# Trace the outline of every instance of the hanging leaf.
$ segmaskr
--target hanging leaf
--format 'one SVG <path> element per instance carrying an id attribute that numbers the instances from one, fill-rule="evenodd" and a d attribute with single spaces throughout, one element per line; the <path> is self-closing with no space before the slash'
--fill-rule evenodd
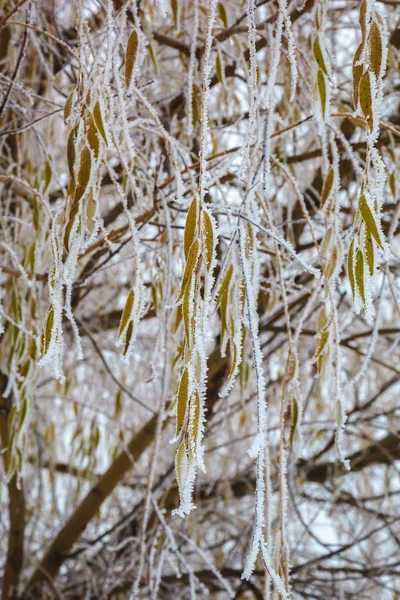
<path id="1" fill-rule="evenodd" d="M 321 107 L 322 117 L 325 118 L 326 112 L 326 104 L 327 100 L 326 87 L 325 77 L 322 70 L 319 67 L 318 71 L 317 80 L 318 89 L 320 100 Z"/>
<path id="2" fill-rule="evenodd" d="M 107 145 L 107 140 L 105 131 L 103 121 L 100 104 L 99 101 L 95 104 L 93 111 L 93 115 L 94 121 L 98 131 L 103 139 L 106 145 Z"/>
<path id="3" fill-rule="evenodd" d="M 123 353 L 124 358 L 127 354 L 132 337 L 133 332 L 134 322 L 133 320 L 130 320 L 128 326 L 125 341 Z"/>
<path id="4" fill-rule="evenodd" d="M 297 427 L 299 414 L 298 405 L 297 399 L 294 397 L 292 397 L 291 410 L 291 419 L 290 434 L 289 439 L 290 445 L 292 448 Z"/>
<path id="5" fill-rule="evenodd" d="M 176 453 L 175 460 L 175 467 L 180 496 L 182 497 L 183 490 L 187 472 L 188 464 L 188 452 L 186 446 L 184 438 L 180 444 Z"/>
<path id="6" fill-rule="evenodd" d="M 365 233 L 364 242 L 365 254 L 366 260 L 368 267 L 370 276 L 372 277 L 374 272 L 374 242 L 371 233 L 368 229 Z"/>
<path id="7" fill-rule="evenodd" d="M 189 373 L 187 368 L 185 368 L 179 385 L 178 392 L 177 408 L 176 421 L 176 432 L 175 434 L 177 438 L 180 433 L 185 422 L 188 407 L 189 403 Z"/>
<path id="8" fill-rule="evenodd" d="M 359 208 L 362 216 L 367 228 L 370 232 L 374 238 L 382 250 L 383 246 L 380 237 L 377 225 L 373 214 L 367 202 L 366 198 L 363 193 L 359 202 Z"/>
<path id="9" fill-rule="evenodd" d="M 67 124 L 68 119 L 71 113 L 71 112 L 75 90 L 73 90 L 69 95 L 65 103 L 63 115 L 64 115 L 64 123 Z"/>
<path id="10" fill-rule="evenodd" d="M 220 52 L 221 51 L 218 51 L 216 57 L 216 73 L 218 81 L 223 85 L 224 85 L 225 81 L 225 69 L 222 56 Z"/>
<path id="11" fill-rule="evenodd" d="M 357 64 L 360 59 L 363 48 L 363 44 L 360 44 L 357 49 L 353 59 L 353 97 L 354 107 L 356 110 L 358 105 L 359 99 L 359 90 L 360 80 L 363 73 L 363 64 L 359 65 Z"/>
<path id="12" fill-rule="evenodd" d="M 380 74 L 382 62 L 382 44 L 381 33 L 379 27 L 375 21 L 372 21 L 370 30 L 369 39 L 370 55 L 369 60 L 370 64 L 370 68 L 375 75 L 378 81 Z"/>
<path id="13" fill-rule="evenodd" d="M 334 170 L 332 167 L 328 172 L 323 185 L 321 196 L 321 209 L 325 205 L 330 195 L 332 189 L 334 178 Z"/>
<path id="14" fill-rule="evenodd" d="M 355 288 L 354 267 L 354 258 L 355 240 L 353 239 L 350 245 L 348 256 L 348 274 L 351 286 L 353 298 L 354 298 L 355 294 Z"/>
<path id="15" fill-rule="evenodd" d="M 208 271 L 211 267 L 214 251 L 215 240 L 214 239 L 214 231 L 212 222 L 211 217 L 207 210 L 203 209 L 202 213 L 203 219 L 204 244 L 205 254 L 205 260 L 207 269 Z"/>
<path id="16" fill-rule="evenodd" d="M 226 9 L 224 3 L 220 2 L 219 4 L 218 2 L 218 16 L 226 29 L 228 26 L 228 21 Z"/>
<path id="17" fill-rule="evenodd" d="M 233 264 L 231 264 L 228 268 L 225 275 L 218 293 L 218 300 L 217 305 L 221 300 L 222 296 L 227 292 L 232 276 L 233 272 Z"/>
<path id="18" fill-rule="evenodd" d="M 197 211 L 198 203 L 196 196 L 192 202 L 188 210 L 185 228 L 184 235 L 184 248 L 185 258 L 187 258 L 190 249 L 192 245 L 194 240 L 197 223 L 197 217 L 198 209 Z"/>
<path id="19" fill-rule="evenodd" d="M 74 177 L 74 166 L 76 154 L 75 151 L 75 144 L 77 133 L 77 125 L 71 131 L 68 137 L 67 146 L 67 159 L 69 171 L 71 176 Z"/>
<path id="20" fill-rule="evenodd" d="M 370 75 L 368 71 L 360 78 L 359 95 L 360 105 L 366 119 L 369 127 L 372 132 L 373 127 L 372 110 L 372 99 L 371 88 Z"/>
<path id="21" fill-rule="evenodd" d="M 118 338 L 120 338 L 124 332 L 127 326 L 128 322 L 131 318 L 132 310 L 134 302 L 134 291 L 135 290 L 131 289 L 128 295 L 128 297 L 121 317 L 118 334 Z"/>
<path id="22" fill-rule="evenodd" d="M 52 171 L 51 166 L 49 161 L 46 161 L 45 165 L 44 174 L 44 182 L 43 195 L 46 192 L 51 181 L 52 177 Z"/>
<path id="23" fill-rule="evenodd" d="M 313 51 L 315 59 L 318 65 L 323 72 L 327 75 L 328 75 L 328 73 L 324 58 L 323 52 L 321 47 L 320 42 L 319 36 L 317 36 L 314 41 L 313 47 Z"/>
<path id="24" fill-rule="evenodd" d="M 356 279 L 357 288 L 358 290 L 364 306 L 366 305 L 365 297 L 364 276 L 364 261 L 362 251 L 358 248 L 356 255 L 355 273 Z"/>
<path id="25" fill-rule="evenodd" d="M 138 48 L 138 35 L 136 31 L 137 30 L 133 30 L 128 40 L 126 51 L 125 62 L 125 77 L 127 88 L 129 88 L 131 80 L 132 74 L 135 64 Z"/>
<path id="26" fill-rule="evenodd" d="M 181 286 L 181 290 L 178 298 L 176 302 L 180 302 L 184 294 L 189 281 L 196 266 L 198 261 L 199 253 L 199 242 L 196 237 L 190 249 L 187 260 L 184 272 Z"/>
<path id="27" fill-rule="evenodd" d="M 89 114 L 88 118 L 87 135 L 88 144 L 93 151 L 95 158 L 97 158 L 99 153 L 100 145 L 98 134 L 93 117 Z"/>
<path id="28" fill-rule="evenodd" d="M 190 404 L 190 413 L 189 430 L 190 450 L 193 456 L 196 452 L 197 448 L 197 444 L 199 436 L 200 414 L 200 400 L 199 395 L 197 391 L 195 391 L 191 399 Z"/>
<path id="29" fill-rule="evenodd" d="M 45 325 L 44 330 L 42 334 L 42 349 L 41 349 L 43 356 L 47 353 L 51 339 L 52 332 L 54 321 L 54 309 L 51 304 L 47 313 Z"/>
<path id="30" fill-rule="evenodd" d="M 87 186 L 89 182 L 91 170 L 91 154 L 89 149 L 86 145 L 81 152 L 80 161 L 80 166 L 77 179 L 77 185 L 75 191 L 74 199 L 74 203 L 77 204 L 84 194 L 86 190 Z"/>

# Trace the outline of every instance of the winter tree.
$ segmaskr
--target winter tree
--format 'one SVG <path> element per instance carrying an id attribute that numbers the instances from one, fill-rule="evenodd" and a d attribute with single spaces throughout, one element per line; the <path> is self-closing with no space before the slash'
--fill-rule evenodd
<path id="1" fill-rule="evenodd" d="M 1 465 L 0 568 L 3 599 L 226 599 L 394 599 L 400 597 L 400 516 L 399 511 L 400 409 L 400 202 L 397 170 L 400 157 L 400 3 L 396 0 L 52 0 L 2 0 L 0 16 L 0 437 Z"/>

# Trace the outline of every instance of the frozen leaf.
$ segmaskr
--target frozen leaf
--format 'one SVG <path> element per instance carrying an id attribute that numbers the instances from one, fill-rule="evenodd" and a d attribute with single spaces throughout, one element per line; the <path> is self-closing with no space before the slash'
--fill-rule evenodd
<path id="1" fill-rule="evenodd" d="M 370 53 L 370 68 L 378 79 L 380 75 L 381 68 L 382 62 L 382 42 L 380 30 L 376 22 L 372 20 L 369 37 Z"/>
<path id="2" fill-rule="evenodd" d="M 205 259 L 207 270 L 209 270 L 212 264 L 214 252 L 215 241 L 214 230 L 210 215 L 206 209 L 203 209 L 202 213 L 203 221 L 204 243 L 205 255 Z"/>
<path id="3" fill-rule="evenodd" d="M 177 406 L 176 423 L 176 429 L 175 436 L 178 437 L 180 433 L 185 422 L 187 410 L 189 403 L 189 372 L 187 368 L 185 368 L 179 385 L 178 392 Z"/>
<path id="4" fill-rule="evenodd" d="M 320 100 L 322 117 L 325 118 L 326 112 L 327 95 L 326 88 L 326 84 L 325 77 L 322 70 L 319 67 L 318 71 L 317 80 L 318 91 Z"/>
<path id="5" fill-rule="evenodd" d="M 364 244 L 366 262 L 368 266 L 370 276 L 372 277 L 374 272 L 374 242 L 371 233 L 368 229 L 365 233 Z"/>
<path id="6" fill-rule="evenodd" d="M 130 290 L 121 318 L 118 333 L 118 337 L 121 337 L 123 334 L 131 317 L 134 301 L 134 291 Z"/>
<path id="7" fill-rule="evenodd" d="M 73 90 L 69 95 L 65 103 L 64 108 L 64 113 L 63 111 L 64 117 L 64 123 L 67 124 L 69 116 L 70 116 L 72 107 L 75 90 Z"/>
<path id="8" fill-rule="evenodd" d="M 319 36 L 317 36 L 314 41 L 313 47 L 313 51 L 315 59 L 317 63 L 320 68 L 326 75 L 328 74 L 327 69 L 324 58 L 323 52 L 320 44 L 320 40 Z"/>
<path id="9" fill-rule="evenodd" d="M 187 286 L 189 282 L 196 267 L 198 261 L 199 255 L 199 242 L 196 237 L 190 249 L 186 263 L 182 281 L 180 294 L 176 302 L 180 302 L 185 292 Z"/>
<path id="10" fill-rule="evenodd" d="M 358 249 L 356 254 L 355 273 L 355 277 L 358 291 L 365 307 L 366 304 L 365 297 L 365 292 L 364 269 L 364 261 L 362 251 Z"/>
<path id="11" fill-rule="evenodd" d="M 359 208 L 362 216 L 367 228 L 376 241 L 379 246 L 383 249 L 383 246 L 380 237 L 377 225 L 373 214 L 367 202 L 365 195 L 363 194 L 360 199 L 359 204 Z"/>
<path id="12" fill-rule="evenodd" d="M 84 194 L 86 190 L 87 186 L 89 182 L 91 171 L 91 154 L 89 149 L 86 145 L 81 152 L 80 161 L 80 166 L 77 178 L 77 185 L 75 191 L 74 199 L 74 203 L 78 203 Z"/>
<path id="13" fill-rule="evenodd" d="M 348 274 L 351 286 L 353 298 L 354 298 L 355 294 L 355 286 L 354 269 L 355 265 L 354 261 L 355 247 L 355 240 L 353 239 L 350 245 L 348 256 Z"/>
<path id="14" fill-rule="evenodd" d="M 292 448 L 294 440 L 294 439 L 296 432 L 298 422 L 299 412 L 297 399 L 294 397 L 292 397 L 291 410 L 291 415 L 290 434 L 289 439 L 290 445 Z"/>
<path id="15" fill-rule="evenodd" d="M 95 158 L 97 158 L 99 153 L 100 145 L 98 137 L 97 129 L 95 125 L 93 117 L 89 114 L 88 120 L 87 137 L 88 143 L 90 147 L 93 151 Z"/>
<path id="16" fill-rule="evenodd" d="M 321 207 L 324 207 L 329 197 L 333 186 L 334 176 L 334 170 L 332 167 L 328 172 L 323 185 L 321 196 Z"/>
<path id="17" fill-rule="evenodd" d="M 370 76 L 369 72 L 367 72 L 360 78 L 359 95 L 360 105 L 368 124 L 371 131 L 373 129 L 372 108 L 372 98 Z"/>
<path id="18" fill-rule="evenodd" d="M 51 305 L 48 310 L 46 318 L 45 326 L 42 335 L 42 354 L 45 355 L 49 349 L 54 321 L 54 309 L 52 305 Z"/>
<path id="19" fill-rule="evenodd" d="M 97 129 L 104 141 L 107 146 L 107 140 L 105 131 L 103 121 L 100 104 L 101 103 L 97 102 L 94 107 L 93 112 L 93 116 Z"/>
<path id="20" fill-rule="evenodd" d="M 131 80 L 132 74 L 135 64 L 138 48 L 138 35 L 136 31 L 137 30 L 133 30 L 128 40 L 126 51 L 125 62 L 125 78 L 127 87 L 129 88 Z"/>
<path id="21" fill-rule="evenodd" d="M 358 63 L 360 59 L 362 52 L 363 48 L 363 44 L 360 44 L 357 49 L 353 61 L 353 96 L 354 108 L 356 109 L 358 105 L 359 99 L 359 92 L 360 80 L 362 76 L 363 72 L 363 65 Z"/>
<path id="22" fill-rule="evenodd" d="M 193 243 L 195 235 L 197 225 L 198 205 L 198 201 L 195 196 L 188 210 L 185 228 L 184 235 L 184 247 L 185 257 L 187 258 L 190 249 Z"/>

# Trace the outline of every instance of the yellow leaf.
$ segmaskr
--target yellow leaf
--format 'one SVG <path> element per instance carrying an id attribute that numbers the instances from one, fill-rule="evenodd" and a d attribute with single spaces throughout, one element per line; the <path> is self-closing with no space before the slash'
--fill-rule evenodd
<path id="1" fill-rule="evenodd" d="M 360 78 L 359 95 L 360 105 L 371 131 L 373 129 L 372 108 L 372 97 L 371 90 L 370 75 L 368 71 Z"/>
<path id="2" fill-rule="evenodd" d="M 328 74 L 326 66 L 322 49 L 320 43 L 319 36 L 317 36 L 314 41 L 313 47 L 313 51 L 315 59 L 318 65 L 326 75 Z"/>
<path id="3" fill-rule="evenodd" d="M 334 178 L 334 170 L 335 169 L 331 168 L 328 173 L 325 179 L 322 190 L 321 197 L 321 207 L 323 207 L 328 199 L 330 195 L 332 189 Z"/>
<path id="4" fill-rule="evenodd" d="M 359 208 L 364 221 L 368 230 L 372 235 L 382 250 L 383 247 L 376 222 L 371 210 L 368 204 L 364 194 L 362 194 L 359 203 Z"/>
<path id="5" fill-rule="evenodd" d="M 354 108 L 356 109 L 358 105 L 359 97 L 359 86 L 361 77 L 363 73 L 363 65 L 357 65 L 362 53 L 363 48 L 363 44 L 360 44 L 357 49 L 353 61 L 353 96 Z"/>
<path id="6" fill-rule="evenodd" d="M 121 318 L 119 327 L 118 338 L 123 334 L 131 317 L 134 300 L 134 291 L 131 289 L 129 293 Z"/>
<path id="7" fill-rule="evenodd" d="M 100 144 L 99 142 L 97 130 L 93 117 L 89 113 L 88 120 L 87 135 L 88 145 L 92 148 L 95 158 L 97 158 L 99 153 Z"/>
<path id="8" fill-rule="evenodd" d="M 291 409 L 291 418 L 290 435 L 289 439 L 291 447 L 293 444 L 294 439 L 297 427 L 299 413 L 297 401 L 295 397 L 292 398 Z"/>
<path id="9" fill-rule="evenodd" d="M 179 385 L 178 392 L 177 408 L 176 421 L 176 436 L 179 435 L 185 422 L 188 404 L 189 402 L 189 373 L 187 368 L 185 368 Z"/>
<path id="10" fill-rule="evenodd" d="M 193 243 L 188 254 L 182 281 L 180 293 L 178 298 L 176 302 L 180 302 L 184 294 L 189 281 L 190 281 L 193 272 L 197 264 L 199 255 L 199 242 L 197 238 L 196 238 Z"/>
<path id="11" fill-rule="evenodd" d="M 360 249 L 358 249 L 356 255 L 355 273 L 356 279 L 357 288 L 359 292 L 361 298 L 364 305 L 364 307 L 366 303 L 365 299 L 364 282 L 364 261 L 362 253 Z"/>
<path id="12" fill-rule="evenodd" d="M 222 297 L 228 289 L 233 272 L 233 264 L 231 264 L 227 270 L 221 285 L 218 295 L 218 301 L 217 306 L 221 301 Z"/>
<path id="13" fill-rule="evenodd" d="M 220 52 L 218 50 L 216 58 L 216 73 L 218 81 L 223 85 L 224 85 L 225 79 L 225 70 L 222 57 Z"/>
<path id="14" fill-rule="evenodd" d="M 368 229 L 365 233 L 364 244 L 366 261 L 368 266 L 370 276 L 372 277 L 374 270 L 374 245 L 371 233 Z"/>
<path id="15" fill-rule="evenodd" d="M 370 30 L 369 39 L 370 55 L 369 60 L 370 64 L 370 68 L 375 75 L 378 80 L 380 73 L 382 61 L 382 42 L 380 30 L 376 22 L 372 21 Z"/>
<path id="16" fill-rule="evenodd" d="M 74 94 L 75 90 L 73 90 L 69 95 L 65 103 L 64 108 L 64 123 L 67 124 L 68 117 L 69 117 L 71 112 Z"/>
<path id="17" fill-rule="evenodd" d="M 200 412 L 200 400 L 199 395 L 197 391 L 195 391 L 192 397 L 190 404 L 190 417 L 189 438 L 191 442 L 191 449 L 194 454 L 196 452 L 198 436 L 199 436 Z"/>
<path id="18" fill-rule="evenodd" d="M 128 351 L 133 332 L 134 322 L 135 321 L 131 320 L 128 325 L 123 352 L 123 356 L 127 356 L 126 355 Z"/>
<path id="19" fill-rule="evenodd" d="M 192 202 L 188 210 L 185 228 L 184 235 L 184 248 L 185 258 L 187 258 L 190 249 L 192 245 L 194 240 L 197 222 L 198 206 L 198 202 L 196 196 Z"/>
<path id="20" fill-rule="evenodd" d="M 212 223 L 211 217 L 207 210 L 203 209 L 202 213 L 203 217 L 203 232 L 205 237 L 203 239 L 204 243 L 205 255 L 205 259 L 207 270 L 209 270 L 211 266 L 214 252 L 214 245 L 215 245 L 213 224 Z"/>
<path id="21" fill-rule="evenodd" d="M 326 101 L 327 103 L 326 86 L 325 77 L 322 70 L 318 68 L 317 82 L 319 95 L 320 99 L 322 116 L 325 118 L 326 112 Z"/>
<path id="22" fill-rule="evenodd" d="M 46 161 L 45 165 L 44 174 L 44 183 L 43 194 L 45 193 L 50 183 L 52 176 L 52 170 L 49 161 Z"/>
<path id="23" fill-rule="evenodd" d="M 68 137 L 67 146 L 67 159 L 69 171 L 71 176 L 74 177 L 74 166 L 76 153 L 75 152 L 75 143 L 77 132 L 77 127 L 74 127 L 71 131 Z"/>
<path id="24" fill-rule="evenodd" d="M 74 204 L 77 204 L 84 194 L 88 184 L 90 178 L 91 168 L 91 154 L 89 149 L 86 145 L 81 152 L 80 161 L 80 166 L 77 179 L 77 185 L 75 191 L 74 200 Z"/>
<path id="25" fill-rule="evenodd" d="M 176 453 L 175 460 L 175 467 L 178 485 L 180 494 L 182 494 L 183 489 L 184 485 L 184 480 L 186 476 L 187 469 L 188 463 L 188 454 L 184 438 L 180 444 Z"/>
<path id="26" fill-rule="evenodd" d="M 353 298 L 354 298 L 355 294 L 355 288 L 354 267 L 354 252 L 355 240 L 353 239 L 350 245 L 348 256 L 348 274 L 351 286 Z"/>
<path id="27" fill-rule="evenodd" d="M 51 337 L 54 321 L 54 310 L 51 304 L 47 313 L 45 325 L 44 330 L 42 336 L 42 354 L 44 355 L 47 353 L 51 339 Z"/>
<path id="28" fill-rule="evenodd" d="M 228 22 L 226 10 L 224 3 L 220 2 L 219 4 L 218 2 L 218 16 L 221 21 L 226 29 L 228 26 Z"/>
<path id="29" fill-rule="evenodd" d="M 136 31 L 137 30 L 133 30 L 128 40 L 126 51 L 125 62 L 125 78 L 127 87 L 129 88 L 131 80 L 132 74 L 136 59 L 138 47 L 138 35 Z"/>
<path id="30" fill-rule="evenodd" d="M 94 107 L 93 112 L 93 116 L 95 124 L 106 145 L 107 145 L 107 140 L 103 122 L 101 111 L 100 103 L 98 102 L 97 102 Z"/>

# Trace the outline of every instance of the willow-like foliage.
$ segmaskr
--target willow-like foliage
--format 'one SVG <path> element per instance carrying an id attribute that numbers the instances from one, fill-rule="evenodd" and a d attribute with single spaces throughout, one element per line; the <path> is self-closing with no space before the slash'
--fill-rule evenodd
<path id="1" fill-rule="evenodd" d="M 304 598 L 396 598 L 400 594 L 397 462 L 400 458 L 398 406 L 400 324 L 398 223 L 400 215 L 398 189 L 400 56 L 399 3 L 391 0 L 227 0 L 72 0 L 3 1 L 0 16 L 0 447 L 2 456 L 0 568 L 3 600 L 30 598 L 263 598 L 270 600 Z"/>

